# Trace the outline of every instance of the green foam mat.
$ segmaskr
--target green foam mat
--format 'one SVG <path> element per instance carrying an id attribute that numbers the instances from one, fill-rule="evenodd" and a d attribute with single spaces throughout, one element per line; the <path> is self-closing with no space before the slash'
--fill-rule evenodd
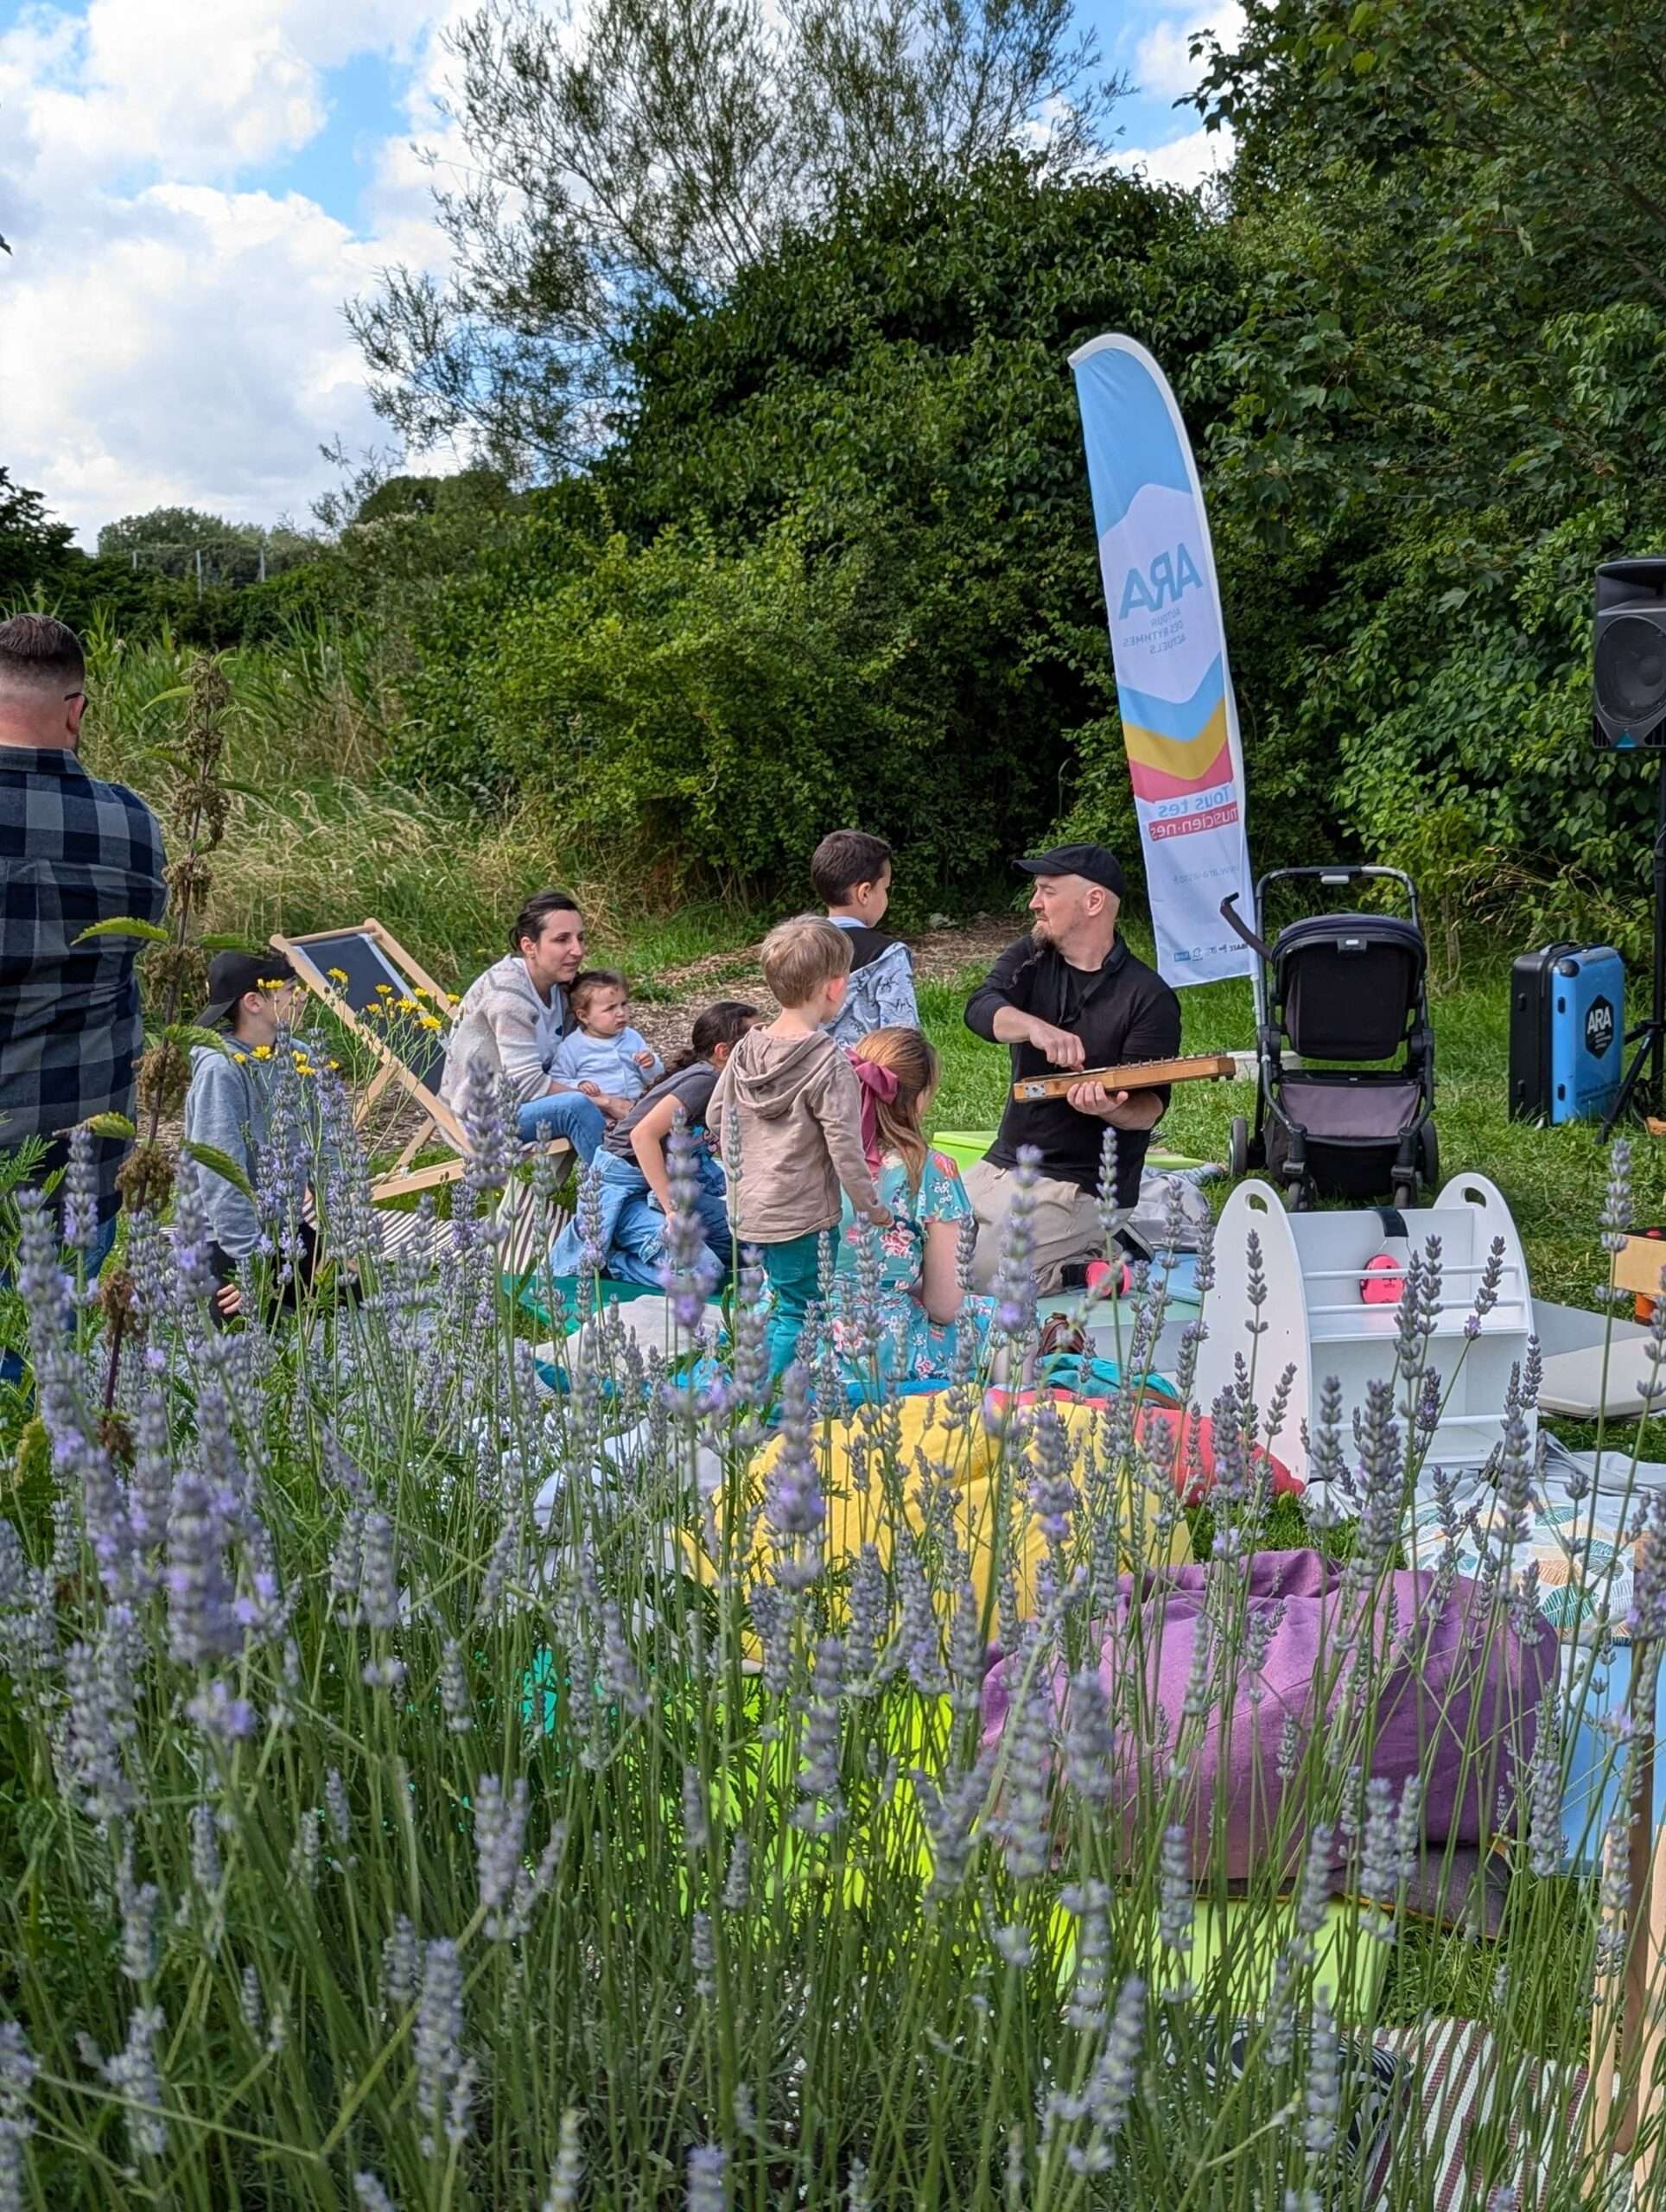
<path id="1" fill-rule="evenodd" d="M 995 1129 L 984 1131 L 938 1131 L 932 1135 L 932 1146 L 953 1160 L 962 1170 L 983 1157 L 996 1138 Z M 1204 1165 L 1204 1161 L 1173 1152 L 1154 1147 L 1147 1154 L 1146 1166 L 1155 1172 L 1173 1172 Z"/>

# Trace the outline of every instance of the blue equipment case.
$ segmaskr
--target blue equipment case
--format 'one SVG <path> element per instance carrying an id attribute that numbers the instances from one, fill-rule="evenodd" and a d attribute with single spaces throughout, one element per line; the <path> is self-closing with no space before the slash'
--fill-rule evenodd
<path id="1" fill-rule="evenodd" d="M 1611 946 L 1557 943 L 1514 962 L 1511 982 L 1509 1110 L 1511 1117 L 1557 1124 L 1580 1118 L 1601 1118 L 1613 1103 L 1622 1079 L 1625 1031 L 1625 969 L 1620 955 Z"/>

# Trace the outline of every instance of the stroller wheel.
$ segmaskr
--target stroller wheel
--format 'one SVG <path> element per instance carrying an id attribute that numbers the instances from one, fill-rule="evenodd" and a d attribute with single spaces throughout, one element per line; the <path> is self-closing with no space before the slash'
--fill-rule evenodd
<path id="1" fill-rule="evenodd" d="M 1241 1177 L 1247 1173 L 1250 1162 L 1249 1124 L 1246 1116 L 1240 1115 L 1232 1116 L 1230 1124 L 1229 1160 L 1230 1173 L 1234 1178 Z"/>
<path id="2" fill-rule="evenodd" d="M 1409 1180 L 1396 1176 L 1393 1186 L 1393 1205 L 1397 1209 L 1408 1209 L 1415 1205 L 1417 1194 L 1417 1185 L 1415 1178 Z"/>

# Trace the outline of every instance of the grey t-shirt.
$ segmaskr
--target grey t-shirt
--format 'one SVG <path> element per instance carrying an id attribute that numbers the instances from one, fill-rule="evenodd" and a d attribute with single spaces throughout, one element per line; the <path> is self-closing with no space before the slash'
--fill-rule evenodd
<path id="1" fill-rule="evenodd" d="M 664 1077 L 645 1093 L 626 1116 L 609 1125 L 603 1141 L 604 1149 L 612 1155 L 633 1163 L 635 1157 L 630 1141 L 632 1133 L 654 1107 L 669 1096 L 678 1099 L 689 1126 L 703 1125 L 717 1079 L 717 1071 L 708 1063 L 698 1060 L 679 1072 Z"/>

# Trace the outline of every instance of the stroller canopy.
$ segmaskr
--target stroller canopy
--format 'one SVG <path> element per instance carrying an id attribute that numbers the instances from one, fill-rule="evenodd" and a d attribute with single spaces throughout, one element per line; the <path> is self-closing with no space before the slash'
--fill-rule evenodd
<path id="1" fill-rule="evenodd" d="M 1421 931 L 1408 919 L 1371 914 L 1340 913 L 1308 917 L 1282 930 L 1270 950 L 1275 993 L 1292 1049 L 1307 1059 L 1381 1061 L 1395 1056 L 1403 1043 L 1423 978 L 1428 954 Z"/>

